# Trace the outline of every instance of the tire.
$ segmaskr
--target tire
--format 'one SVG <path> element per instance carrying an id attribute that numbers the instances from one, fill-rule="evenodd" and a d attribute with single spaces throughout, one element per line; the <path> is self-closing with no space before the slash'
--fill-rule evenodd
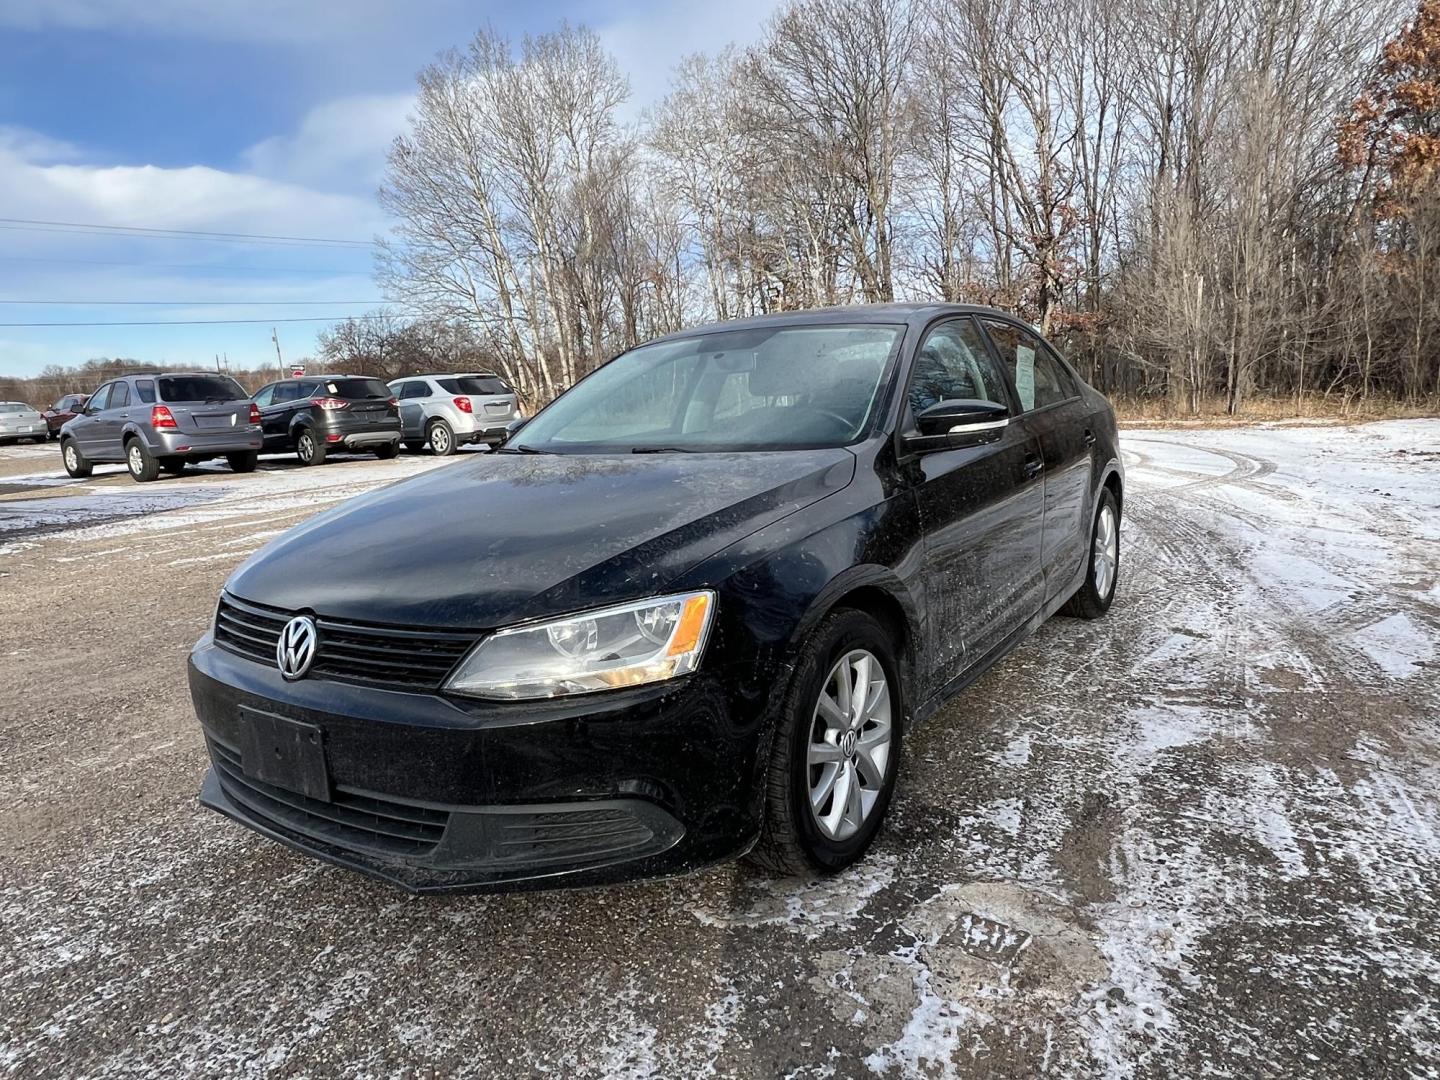
<path id="1" fill-rule="evenodd" d="M 141 483 L 154 481 L 159 476 L 159 464 L 141 438 L 133 437 L 125 442 L 125 459 L 127 468 L 134 481 Z"/>
<path id="2" fill-rule="evenodd" d="M 425 445 L 424 441 L 407 440 L 403 442 L 404 449 L 408 452 L 417 452 L 423 449 Z"/>
<path id="3" fill-rule="evenodd" d="M 58 431 L 49 431 L 46 437 L 47 441 L 53 441 L 58 439 L 59 435 Z"/>
<path id="4" fill-rule="evenodd" d="M 891 633 L 866 612 L 842 608 L 825 617 L 802 648 L 781 707 L 765 781 L 765 809 L 760 838 L 746 859 L 764 870 L 786 877 L 837 873 L 862 857 L 880 828 L 894 790 L 899 763 L 904 710 L 903 689 Z M 845 724 L 837 726 L 819 709 L 822 690 L 832 702 L 844 696 L 836 679 L 839 668 L 846 666 L 853 683 L 861 653 L 870 671 L 873 711 L 861 714 L 858 738 L 830 741 L 838 729 L 853 729 L 854 713 L 849 709 Z M 853 815 L 838 803 L 843 785 L 848 792 L 858 781 L 857 813 Z M 881 709 L 873 675 L 877 663 L 888 693 L 888 707 Z M 811 747 L 836 757 L 823 763 L 811 763 Z M 812 790 L 820 794 L 819 807 L 812 811 Z M 876 760 L 883 745 L 883 761 Z"/>
<path id="5" fill-rule="evenodd" d="M 166 473 L 173 476 L 178 476 L 182 474 L 186 467 L 187 463 L 184 458 L 172 457 L 163 457 L 159 459 L 160 469 Z"/>
<path id="6" fill-rule="evenodd" d="M 396 458 L 399 452 L 399 444 L 395 442 L 383 444 L 376 448 L 374 452 L 376 457 L 381 460 L 388 460 Z"/>
<path id="7" fill-rule="evenodd" d="M 93 466 L 85 457 L 74 439 L 66 439 L 61 445 L 62 461 L 68 474 L 73 478 L 81 479 L 91 477 L 93 470 Z"/>
<path id="8" fill-rule="evenodd" d="M 1091 541 L 1087 553 L 1086 581 L 1060 610 L 1060 614 L 1086 619 L 1098 619 L 1109 610 L 1117 587 L 1120 566 L 1119 559 L 1119 541 L 1120 513 L 1114 494 L 1107 488 L 1102 488 L 1092 527 Z M 1099 558 L 1102 544 L 1109 550 L 1109 560 Z"/>
<path id="9" fill-rule="evenodd" d="M 227 454 L 226 459 L 231 471 L 237 473 L 249 473 L 255 471 L 258 459 L 258 451 L 245 451 Z"/>
<path id="10" fill-rule="evenodd" d="M 32 442 L 37 445 L 42 445 L 49 440 L 49 435 L 44 436 L 36 436 L 32 438 Z"/>
<path id="11" fill-rule="evenodd" d="M 430 422 L 427 428 L 427 440 L 430 446 L 432 454 L 443 457 L 453 455 L 456 451 L 457 447 L 453 431 L 449 424 L 443 419 L 437 419 Z"/>
<path id="12" fill-rule="evenodd" d="M 297 435 L 296 448 L 297 455 L 302 465 L 307 466 L 316 466 L 324 463 L 327 451 L 327 445 L 308 428 L 302 428 Z"/>

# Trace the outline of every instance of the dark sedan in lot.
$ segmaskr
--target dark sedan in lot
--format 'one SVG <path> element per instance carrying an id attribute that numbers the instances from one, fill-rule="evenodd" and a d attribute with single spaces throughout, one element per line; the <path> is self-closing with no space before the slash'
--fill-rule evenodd
<path id="1" fill-rule="evenodd" d="M 42 413 L 47 426 L 47 432 L 50 439 L 58 438 L 62 427 L 82 411 L 89 396 L 88 394 L 69 394 L 63 396 Z"/>
<path id="2" fill-rule="evenodd" d="M 252 399 L 260 413 L 266 452 L 293 450 L 303 465 L 322 465 L 330 451 L 372 452 L 382 459 L 397 457 L 401 438 L 401 423 L 397 402 L 388 387 L 378 379 L 343 375 L 330 375 L 325 377 L 289 379 L 263 386 Z"/>
<path id="3" fill-rule="evenodd" d="M 832 873 L 859 858 L 873 839 L 895 789 L 902 736 L 1055 612 L 1099 617 L 1115 595 L 1123 479 L 1113 411 L 1030 327 L 990 308 L 885 305 L 778 315 L 705 327 L 637 347 L 596 370 L 514 433 L 497 452 L 418 476 L 319 515 L 256 554 L 227 581 L 212 627 L 190 654 L 190 684 L 213 764 L 200 793 L 204 804 L 293 847 L 418 891 L 592 884 L 685 871 L 744 854 L 778 873 Z"/>

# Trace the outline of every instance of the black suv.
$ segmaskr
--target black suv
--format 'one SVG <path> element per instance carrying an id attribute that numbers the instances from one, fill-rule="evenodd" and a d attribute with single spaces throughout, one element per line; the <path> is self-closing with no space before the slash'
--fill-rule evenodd
<path id="1" fill-rule="evenodd" d="M 387 386 L 378 379 L 345 375 L 287 379 L 264 386 L 252 399 L 259 410 L 263 427 L 263 448 L 266 453 L 293 449 L 303 465 L 321 465 L 331 449 L 374 452 L 378 458 L 387 459 L 397 456 L 402 431 L 397 403 Z"/>

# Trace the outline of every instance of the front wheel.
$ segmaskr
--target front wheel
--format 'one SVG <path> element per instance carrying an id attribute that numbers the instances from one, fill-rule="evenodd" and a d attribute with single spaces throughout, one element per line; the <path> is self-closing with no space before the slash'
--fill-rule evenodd
<path id="1" fill-rule="evenodd" d="M 868 613 L 846 609 L 827 615 L 800 652 L 778 722 L 766 782 L 766 807 L 760 840 L 747 858 L 766 870 L 783 875 L 835 874 L 860 859 L 878 832 L 892 796 L 898 767 L 903 720 L 903 696 L 892 635 Z"/>
<path id="2" fill-rule="evenodd" d="M 1118 505 L 1114 495 L 1108 488 L 1102 488 L 1093 526 L 1085 582 L 1060 610 L 1062 614 L 1088 619 L 1098 618 L 1107 612 L 1111 605 L 1118 580 L 1119 562 L 1119 535 L 1120 519 Z"/>
<path id="3" fill-rule="evenodd" d="M 327 445 L 318 439 L 312 431 L 307 428 L 302 430 L 297 438 L 296 447 L 297 455 L 302 465 L 307 466 L 313 466 L 323 464 L 326 456 Z"/>
<path id="4" fill-rule="evenodd" d="M 397 457 L 399 450 L 399 444 L 396 442 L 382 444 L 376 448 L 374 452 L 377 458 L 381 460 L 388 460 Z"/>
<path id="5" fill-rule="evenodd" d="M 245 451 L 226 454 L 227 463 L 232 471 L 238 473 L 249 473 L 255 471 L 258 459 L 258 451 Z"/>
<path id="6" fill-rule="evenodd" d="M 74 439 L 67 439 L 62 446 L 62 461 L 69 476 L 73 478 L 87 478 L 92 475 L 93 467 L 80 450 Z"/>

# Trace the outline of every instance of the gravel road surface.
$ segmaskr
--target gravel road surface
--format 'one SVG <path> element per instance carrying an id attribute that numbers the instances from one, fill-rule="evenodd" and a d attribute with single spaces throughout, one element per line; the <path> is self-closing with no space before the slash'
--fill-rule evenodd
<path id="1" fill-rule="evenodd" d="M 336 501 L 445 462 L 407 455 L 389 463 L 357 458 L 307 470 L 276 458 L 245 477 L 217 468 L 139 487 L 114 468 L 68 483 L 53 447 L 0 447 L 0 1070 L 24 1077 L 127 1074 L 369 1076 L 1230 1076 L 1437 1077 L 1440 1069 L 1440 420 L 1358 426 L 1128 432 L 1121 588 L 1109 617 L 1091 624 L 1057 618 L 908 739 L 892 821 L 863 865 L 823 882 L 772 881 L 732 866 L 677 880 L 595 891 L 418 899 L 290 852 L 200 808 L 194 799 L 206 763 L 182 668 L 227 573 L 266 540 Z"/>

